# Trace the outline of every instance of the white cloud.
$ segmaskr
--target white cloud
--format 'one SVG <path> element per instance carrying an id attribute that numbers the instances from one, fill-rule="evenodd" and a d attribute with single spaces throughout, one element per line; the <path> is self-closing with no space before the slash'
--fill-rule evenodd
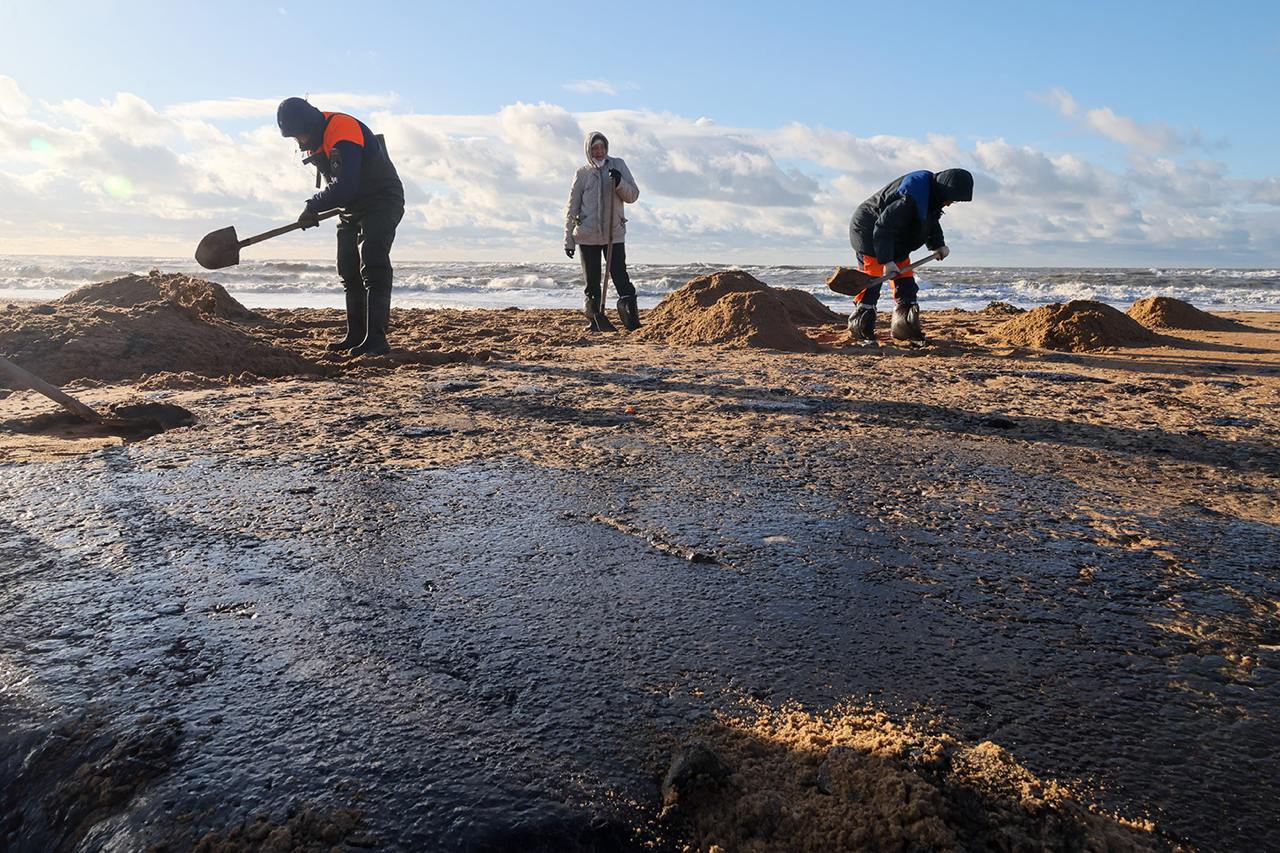
<path id="1" fill-rule="evenodd" d="M 639 88 L 636 84 L 632 83 L 617 84 L 605 79 L 585 79 L 564 84 L 563 88 L 568 91 L 580 94 L 601 94 L 615 97 L 621 90 L 634 90 Z"/>
<path id="2" fill-rule="evenodd" d="M 352 109 L 384 137 L 406 185 L 408 207 L 399 242 L 422 257 L 548 259 L 559 253 L 566 196 L 589 130 L 610 136 L 613 153 L 626 159 L 641 186 L 641 202 L 628 210 L 637 258 L 837 263 L 848 256 L 847 221 L 857 203 L 890 180 L 912 169 L 970 168 L 976 176 L 975 202 L 950 209 L 943 225 L 958 256 L 997 262 L 1051 249 L 1054 263 L 1094 264 L 1099 246 L 1153 258 L 1170 249 L 1201 252 L 1214 264 L 1228 247 L 1239 263 L 1248 252 L 1261 264 L 1277 264 L 1275 235 L 1280 231 L 1280 177 L 1234 180 L 1218 161 L 1147 155 L 1137 145 L 1125 168 L 1108 168 L 1073 154 L 1053 154 L 997 137 L 963 145 L 950 136 L 864 136 L 796 123 L 774 128 L 733 127 L 698 116 L 620 109 L 576 114 L 555 103 L 516 103 L 485 115 L 446 115 L 397 112 L 395 95 L 337 94 L 312 98 L 322 108 Z M 229 98 L 160 109 L 129 92 L 95 103 L 74 100 L 39 105 L 0 77 L 0 142 L 11 154 L 0 165 L 0 190 L 9 222 L 0 232 L 0 252 L 59 251 L 74 253 L 186 254 L 205 231 L 233 223 L 245 234 L 291 219 L 312 191 L 312 174 L 274 127 L 274 100 Z M 329 241 L 299 239 L 279 243 L 277 251 L 330 255 Z"/>
<path id="3" fill-rule="evenodd" d="M 1052 107 L 1064 117 L 1074 119 L 1079 115 L 1079 105 L 1070 92 L 1060 87 L 1056 87 L 1048 92 L 1040 94 L 1032 94 L 1032 98 Z"/>
<path id="4" fill-rule="evenodd" d="M 13 78 L 0 74 L 0 116 L 6 116 L 14 118 L 20 118 L 26 115 L 29 109 L 31 101 L 21 90 L 17 82 Z"/>
<path id="5" fill-rule="evenodd" d="M 1168 125 L 1161 123 L 1140 123 L 1129 117 L 1116 114 L 1110 107 L 1088 109 L 1085 114 L 1085 121 L 1089 127 L 1106 137 L 1146 154 L 1156 154 L 1180 151 L 1185 145 L 1183 138 Z"/>
<path id="6" fill-rule="evenodd" d="M 1280 206 L 1280 177 L 1273 176 L 1264 180 L 1256 182 L 1249 189 L 1248 200 L 1255 203 Z"/>
<path id="7" fill-rule="evenodd" d="M 1203 145 L 1199 131 L 1194 129 L 1185 133 L 1180 133 L 1166 123 L 1158 122 L 1142 123 L 1130 117 L 1115 113 L 1110 107 L 1102 107 L 1083 109 L 1069 91 L 1059 87 L 1035 98 L 1050 105 L 1064 117 L 1075 121 L 1083 127 L 1143 154 L 1154 155 L 1178 153 L 1186 147 Z"/>

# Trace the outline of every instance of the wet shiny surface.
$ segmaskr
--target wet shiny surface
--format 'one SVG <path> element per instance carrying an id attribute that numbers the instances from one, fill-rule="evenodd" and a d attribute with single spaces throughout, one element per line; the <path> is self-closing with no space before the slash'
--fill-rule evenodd
<path id="1" fill-rule="evenodd" d="M 245 458 L 146 444 L 104 450 L 79 461 L 4 466 L 0 513 L 0 672 L 5 735 L 15 757 L 88 708 L 112 732 L 150 731 L 160 720 L 181 732 L 176 750 L 122 814 L 91 826 L 83 846 L 128 849 L 164 833 L 181 814 L 210 829 L 305 802 L 360 807 L 371 835 L 389 847 L 486 850 L 548 833 L 613 847 L 656 806 L 662 735 L 676 734 L 739 691 L 774 703 L 794 698 L 814 708 L 857 695 L 897 711 L 928 710 L 967 739 L 994 739 L 1042 775 L 1101 783 L 1106 805 L 1153 817 L 1163 829 L 1221 850 L 1275 832 L 1277 663 L 1274 615 L 1254 611 L 1280 591 L 1276 563 L 1258 559 L 1276 539 L 1274 525 L 1158 505 L 1105 518 L 1105 496 L 1009 457 L 999 444 L 960 437 L 881 469 L 877 491 L 859 488 L 858 467 L 795 453 L 782 443 L 667 451 L 637 466 L 607 460 L 585 471 L 513 459 L 433 469 L 361 466 L 322 452 Z M 33 849 L 58 836 L 57 821 L 30 804 L 16 838 Z"/>

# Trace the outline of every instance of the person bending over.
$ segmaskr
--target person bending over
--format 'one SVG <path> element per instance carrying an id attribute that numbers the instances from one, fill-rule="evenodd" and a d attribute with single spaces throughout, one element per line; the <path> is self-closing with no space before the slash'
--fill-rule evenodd
<path id="1" fill-rule="evenodd" d="M 389 352 L 388 333 L 393 273 L 390 252 L 397 228 L 404 214 L 404 188 L 388 155 L 383 137 L 372 133 L 366 125 L 347 114 L 321 111 L 302 98 L 291 97 L 281 102 L 276 116 L 282 136 L 293 138 L 308 157 L 303 161 L 317 168 L 316 187 L 320 191 L 307 201 L 298 221 L 304 229 L 318 225 L 318 214 L 340 208 L 337 230 L 337 271 L 344 287 L 347 318 L 347 337 L 328 346 L 331 351 L 349 351 L 354 355 L 381 355 Z"/>
<path id="2" fill-rule="evenodd" d="M 895 340 L 924 342 L 925 338 L 921 327 L 917 302 L 918 286 L 911 271 L 899 274 L 909 263 L 909 254 L 924 245 L 944 259 L 949 253 L 940 224 L 944 208 L 955 202 L 971 202 L 973 194 L 973 176 L 965 169 L 950 169 L 939 172 L 916 171 L 894 180 L 861 204 L 853 214 L 850 224 L 850 239 L 860 270 L 874 277 L 892 276 L 895 307 L 890 331 Z M 880 296 L 881 284 L 855 294 L 855 308 L 848 321 L 848 327 L 856 341 L 873 344 L 877 302 Z"/>

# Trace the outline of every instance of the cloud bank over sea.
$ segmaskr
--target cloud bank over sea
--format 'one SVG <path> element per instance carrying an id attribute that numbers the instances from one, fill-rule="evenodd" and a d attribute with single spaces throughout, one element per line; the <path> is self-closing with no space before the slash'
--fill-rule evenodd
<path id="1" fill-rule="evenodd" d="M 1235 178 L 1196 130 L 1136 121 L 1102 106 L 1081 105 L 1070 92 L 1058 89 L 1028 99 L 1029 109 L 1054 109 L 1080 133 L 1096 134 L 1125 149 L 1121 168 L 999 137 L 965 140 L 942 134 L 916 138 L 879 134 L 864 136 L 799 122 L 773 127 L 729 127 L 710 118 L 633 108 L 574 113 L 553 102 L 514 103 L 486 115 L 436 115 L 404 110 L 396 93 L 317 93 L 310 99 L 325 110 L 351 111 L 384 136 L 407 190 L 408 207 L 396 246 L 400 259 L 536 261 L 553 259 L 559 251 L 566 194 L 588 130 L 603 130 L 639 179 L 642 200 L 629 209 L 629 238 L 654 262 L 829 263 L 846 257 L 848 216 L 863 198 L 893 178 L 913 169 L 969 168 L 976 176 L 975 202 L 952 208 L 942 224 L 966 262 L 989 265 L 1268 267 L 1280 264 L 1280 176 Z M 0 199 L 0 254 L 183 255 L 210 229 L 234 223 L 243 236 L 293 218 L 312 189 L 313 174 L 274 126 L 275 97 L 241 97 L 159 106 L 126 91 L 101 101 L 36 101 L 13 78 L 0 76 Z M 273 245 L 273 255 L 328 258 L 330 242 L 296 237 Z"/>

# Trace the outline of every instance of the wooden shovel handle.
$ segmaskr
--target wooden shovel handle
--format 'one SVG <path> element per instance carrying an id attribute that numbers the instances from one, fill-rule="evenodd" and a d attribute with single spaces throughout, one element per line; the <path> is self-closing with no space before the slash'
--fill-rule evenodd
<path id="1" fill-rule="evenodd" d="M 84 404 L 67 394 L 57 387 L 46 382 L 23 368 L 0 356 L 0 374 L 6 377 L 20 386 L 34 390 L 52 400 L 79 417 L 91 423 L 105 423 L 104 417 L 92 408 Z"/>
<path id="2" fill-rule="evenodd" d="M 294 223 L 267 231 L 260 234 L 249 237 L 243 240 L 239 241 L 238 246 L 242 248 L 300 229 L 302 226 L 298 221 Z M 339 214 L 341 211 L 339 208 L 322 214 L 317 217 L 317 220 L 323 220 Z"/>

